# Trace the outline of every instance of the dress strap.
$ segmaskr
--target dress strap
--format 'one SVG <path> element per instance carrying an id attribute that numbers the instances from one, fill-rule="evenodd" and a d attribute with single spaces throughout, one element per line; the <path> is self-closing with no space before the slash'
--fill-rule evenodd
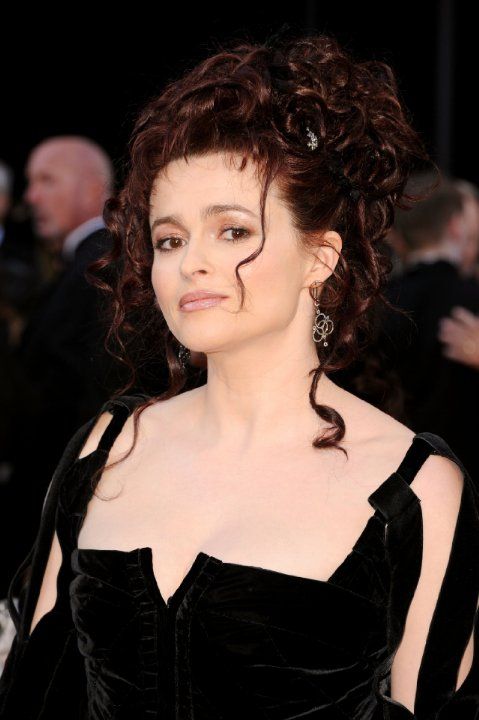
<path id="1" fill-rule="evenodd" d="M 410 486 L 412 481 L 428 456 L 433 452 L 433 445 L 425 441 L 424 434 L 416 434 L 398 468 L 369 496 L 368 500 L 385 522 L 385 552 L 390 570 L 390 594 L 388 606 L 388 641 L 389 655 L 383 666 L 378 669 L 377 680 L 388 677 L 394 654 L 402 636 L 410 604 L 420 577 L 422 561 L 423 533 L 422 514 L 419 499 Z"/>
<path id="2" fill-rule="evenodd" d="M 412 443 L 408 449 L 396 472 L 409 486 L 412 481 L 433 449 L 432 444 L 424 442 L 424 439 L 422 435 L 416 435 L 413 439 Z"/>
<path id="3" fill-rule="evenodd" d="M 375 690 L 385 712 L 392 715 L 398 705 L 390 698 L 390 670 L 395 653 L 403 635 L 408 611 L 422 571 L 423 531 L 421 505 L 419 499 L 409 486 L 427 457 L 432 454 L 449 458 L 461 469 L 464 479 L 463 491 L 448 563 L 427 637 L 418 675 L 414 711 L 414 718 L 437 718 L 440 708 L 447 705 L 446 717 L 462 717 L 461 713 L 471 697 L 476 698 L 479 679 L 479 668 L 477 661 L 459 690 L 454 692 L 459 664 L 472 630 L 475 636 L 474 643 L 478 643 L 479 617 L 477 606 L 479 595 L 479 490 L 462 462 L 440 436 L 427 432 L 417 434 L 396 472 L 371 496 L 371 502 L 386 520 L 385 549 L 390 571 L 390 590 L 388 606 L 388 639 L 389 655 L 376 674 Z"/>
<path id="4" fill-rule="evenodd" d="M 384 521 L 389 522 L 395 517 L 406 511 L 407 507 L 417 499 L 415 494 L 409 486 L 427 458 L 434 450 L 434 445 L 429 440 L 435 437 L 430 433 L 421 433 L 415 435 L 412 442 L 399 466 L 368 498 L 369 502 L 382 516 Z"/>
<path id="5" fill-rule="evenodd" d="M 143 394 L 136 394 L 134 395 L 123 395 L 116 398 L 109 399 L 102 407 L 100 413 L 107 411 L 111 412 L 113 417 L 101 437 L 98 444 L 97 449 L 102 454 L 108 454 L 115 440 L 129 416 L 140 403 L 149 397 Z"/>
<path id="6" fill-rule="evenodd" d="M 472 479 L 466 467 L 441 436 L 425 432 L 420 434 L 422 440 L 430 446 L 432 453 L 449 458 L 461 469 L 464 480 L 463 490 L 448 562 L 429 631 L 418 675 L 415 710 L 419 717 L 435 717 L 441 708 L 447 706 L 444 717 L 460 718 L 473 698 L 477 702 L 477 689 L 479 685 L 479 665 L 477 661 L 477 649 L 479 637 L 479 490 L 476 479 Z M 475 660 L 466 678 L 456 693 L 455 688 L 460 662 L 471 633 L 473 634 Z"/>

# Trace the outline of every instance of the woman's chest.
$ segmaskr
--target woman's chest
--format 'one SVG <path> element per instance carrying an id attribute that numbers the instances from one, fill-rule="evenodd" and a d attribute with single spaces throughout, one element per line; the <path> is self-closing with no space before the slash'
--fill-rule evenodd
<path id="1" fill-rule="evenodd" d="M 81 515 L 77 543 L 79 548 L 115 549 L 126 551 L 141 547 L 151 547 L 154 576 L 164 597 L 169 597 L 178 586 L 200 551 L 227 562 L 270 569 L 275 571 L 318 580 L 328 579 L 351 552 L 374 512 L 367 500 L 372 485 L 366 479 L 345 471 L 343 461 L 311 462 L 308 454 L 277 452 L 275 457 L 226 459 L 219 456 L 192 459 L 177 453 L 147 458 L 115 467 L 103 473 L 94 495 L 85 490 L 88 467 L 80 467 L 80 486 L 84 488 L 77 498 L 77 512 Z"/>

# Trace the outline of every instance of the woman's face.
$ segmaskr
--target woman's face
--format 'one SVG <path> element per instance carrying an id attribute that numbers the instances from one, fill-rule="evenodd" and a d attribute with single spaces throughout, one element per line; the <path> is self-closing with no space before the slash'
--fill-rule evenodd
<path id="1" fill-rule="evenodd" d="M 307 290 L 313 280 L 325 280 L 332 272 L 323 263 L 333 269 L 338 257 L 331 248 L 320 248 L 315 257 L 301 250 L 288 211 L 280 201 L 274 181 L 270 186 L 265 208 L 265 245 L 259 256 L 239 269 L 245 288 L 245 303 L 241 312 L 235 314 L 240 305 L 240 292 L 234 273 L 236 265 L 261 245 L 260 200 L 260 186 L 251 161 L 242 172 L 228 162 L 229 156 L 215 153 L 173 161 L 156 178 L 150 198 L 150 224 L 154 255 L 152 270 L 152 283 L 158 304 L 171 331 L 177 340 L 192 351 L 207 353 L 235 348 L 285 332 L 293 325 L 298 326 L 299 336 L 312 343 L 311 330 L 314 314 L 314 304 Z M 212 291 L 225 297 L 217 304 L 188 311 L 179 307 L 180 300 L 185 293 L 203 290 Z M 328 240 L 335 242 L 338 252 L 342 248 L 338 233 L 327 232 Z"/>

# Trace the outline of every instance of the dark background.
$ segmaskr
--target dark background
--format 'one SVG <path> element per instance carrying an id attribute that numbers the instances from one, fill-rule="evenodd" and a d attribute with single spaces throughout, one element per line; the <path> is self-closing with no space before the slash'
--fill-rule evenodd
<path id="1" fill-rule="evenodd" d="M 471 20 L 471 6 L 446 0 L 391 3 L 375 2 L 298 1 L 284 5 L 268 2 L 204 2 L 192 5 L 132 2 L 124 6 L 86 3 L 62 5 L 57 13 L 23 6 L 3 17 L 0 61 L 3 68 L 0 155 L 16 171 L 16 196 L 24 189 L 23 169 L 30 149 L 47 136 L 68 133 L 83 134 L 101 143 L 114 159 L 120 178 L 122 158 L 137 109 L 151 96 L 159 92 L 164 84 L 204 57 L 219 43 L 227 44 L 231 38 L 246 38 L 261 42 L 280 29 L 332 33 L 360 59 L 380 59 L 394 67 L 403 99 L 433 158 L 455 175 L 479 182 L 476 158 L 476 129 L 477 47 L 476 26 Z"/>

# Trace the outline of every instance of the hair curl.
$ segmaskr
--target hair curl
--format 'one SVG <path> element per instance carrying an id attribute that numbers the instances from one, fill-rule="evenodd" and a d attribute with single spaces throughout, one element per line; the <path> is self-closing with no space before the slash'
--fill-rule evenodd
<path id="1" fill-rule="evenodd" d="M 334 271 L 323 284 L 320 309 L 334 319 L 335 329 L 326 349 L 317 345 L 318 366 L 310 371 L 313 376 L 309 397 L 312 408 L 331 426 L 311 443 L 317 448 L 336 447 L 347 453 L 339 444 L 345 433 L 345 421 L 335 409 L 315 402 L 316 387 L 322 372 L 333 372 L 348 366 L 368 345 L 377 300 L 391 306 L 381 291 L 392 264 L 383 240 L 394 219 L 394 207 L 419 198 L 403 193 L 409 176 L 416 166 L 432 165 L 421 138 L 415 130 L 400 99 L 396 79 L 390 67 L 380 60 L 357 62 L 331 35 L 300 36 L 255 45 L 241 39 L 228 48 L 219 47 L 217 52 L 166 85 L 162 93 L 150 100 L 138 115 L 128 146 L 127 177 L 121 190 L 105 204 L 104 219 L 113 239 L 111 251 L 90 266 L 94 283 L 111 296 L 105 349 L 127 369 L 129 378 L 117 395 L 151 381 L 139 376 L 147 365 L 166 357 L 169 375 L 168 390 L 150 397 L 135 409 L 133 449 L 137 438 L 139 414 L 151 404 L 179 394 L 192 376 L 194 383 L 203 371 L 193 369 L 188 380 L 178 360 L 179 343 L 170 331 L 155 301 L 150 275 L 153 253 L 149 223 L 149 203 L 154 179 L 172 160 L 215 152 L 242 156 L 241 171 L 249 158 L 255 161 L 261 180 L 262 245 L 236 267 L 235 274 L 241 289 L 241 309 L 244 301 L 244 286 L 237 269 L 255 259 L 264 247 L 264 203 L 270 183 L 275 179 L 290 211 L 293 224 L 305 249 L 316 249 L 321 231 L 332 229 L 340 233 L 344 244 Z M 359 190 L 353 197 L 337 178 L 338 157 L 350 184 Z M 307 144 L 307 127 L 317 135 L 318 147 L 312 151 Z"/>

